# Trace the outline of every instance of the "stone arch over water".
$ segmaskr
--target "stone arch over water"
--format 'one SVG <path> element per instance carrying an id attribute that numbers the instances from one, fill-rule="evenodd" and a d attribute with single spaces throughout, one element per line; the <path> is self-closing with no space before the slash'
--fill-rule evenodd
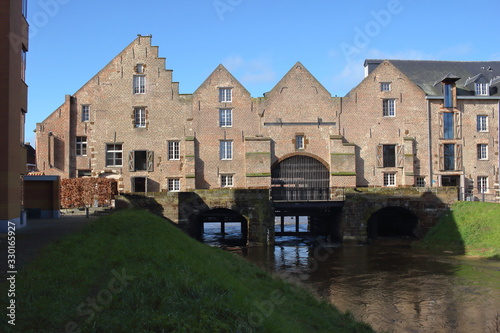
<path id="1" fill-rule="evenodd" d="M 406 207 L 388 205 L 388 206 L 382 208 L 373 213 L 368 220 L 367 225 L 367 231 L 368 239 L 376 239 L 380 237 L 417 238 L 417 230 L 419 223 L 419 217 Z"/>

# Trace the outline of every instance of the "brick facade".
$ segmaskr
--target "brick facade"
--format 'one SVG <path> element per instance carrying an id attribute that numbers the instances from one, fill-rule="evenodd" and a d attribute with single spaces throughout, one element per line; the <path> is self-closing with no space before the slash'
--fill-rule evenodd
<path id="1" fill-rule="evenodd" d="M 333 97 L 300 62 L 296 63 L 273 89 L 256 99 L 220 64 L 192 95 L 178 94 L 178 83 L 172 82 L 172 70 L 165 70 L 165 59 L 158 56 L 158 48 L 151 45 L 151 36 L 140 36 L 134 41 L 76 93 L 66 97 L 65 103 L 37 126 L 37 163 L 40 171 L 65 177 L 91 176 L 118 178 L 120 191 L 157 191 L 203 189 L 226 187 L 243 188 L 259 188 L 272 186 L 272 170 L 283 161 L 295 156 L 307 156 L 319 161 L 328 175 L 326 180 L 331 187 L 380 186 L 439 186 L 450 172 L 440 169 L 440 150 L 445 142 L 440 138 L 443 97 L 428 92 L 426 86 L 416 81 L 411 72 L 400 69 L 405 63 L 394 61 L 378 61 L 366 64 L 368 72 L 364 80 L 345 97 Z M 460 185 L 467 186 L 479 176 L 489 177 L 491 188 L 498 180 L 498 96 L 463 98 L 454 85 L 454 109 L 445 111 L 457 114 L 456 123 L 462 133 L 451 141 L 460 147 L 463 164 L 451 173 L 460 177 Z M 486 115 L 489 120 L 487 131 L 477 132 L 477 115 Z M 488 144 L 488 157 L 477 161 L 477 144 Z M 439 87 L 444 83 L 438 80 L 448 73 L 438 73 L 429 79 Z M 83 155 L 83 142 L 87 151 Z"/>
<path id="2" fill-rule="evenodd" d="M 0 164 L 0 231 L 6 233 L 9 223 L 14 223 L 17 229 L 25 225 L 25 221 L 22 202 L 22 176 L 27 173 L 26 157 L 27 151 L 24 145 L 24 123 L 27 110 L 27 86 L 25 82 L 26 56 L 28 49 L 28 24 L 25 16 L 27 3 L 20 0 L 5 0 L 0 3 L 0 74 L 0 82 L 0 109 L 2 113 L 2 122 L 0 122 L 0 153 L 2 157 Z"/>

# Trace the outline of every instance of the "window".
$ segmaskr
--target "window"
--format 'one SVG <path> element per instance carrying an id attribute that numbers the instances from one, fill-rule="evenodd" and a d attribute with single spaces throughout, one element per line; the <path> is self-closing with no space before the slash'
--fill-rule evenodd
<path id="1" fill-rule="evenodd" d="M 220 159 L 223 160 L 232 160 L 233 146 L 233 142 L 231 141 L 222 140 L 221 142 L 220 140 Z"/>
<path id="2" fill-rule="evenodd" d="M 384 173 L 384 186 L 396 186 L 396 174 L 394 173 Z"/>
<path id="3" fill-rule="evenodd" d="M 233 175 L 221 175 L 221 187 L 233 187 Z"/>
<path id="4" fill-rule="evenodd" d="M 145 75 L 134 75 L 133 78 L 133 93 L 136 94 L 144 94 L 145 92 L 145 83 L 146 79 Z"/>
<path id="5" fill-rule="evenodd" d="M 455 128 L 454 123 L 454 113 L 450 112 L 447 112 L 443 113 L 443 128 L 444 134 L 443 138 L 446 139 L 454 139 L 454 132 Z"/>
<path id="6" fill-rule="evenodd" d="M 394 145 L 383 145 L 383 166 L 384 168 L 389 167 L 396 167 L 396 146 Z"/>
<path id="7" fill-rule="evenodd" d="M 28 4 L 28 0 L 22 0 L 22 14 L 27 20 L 28 16 L 27 14 Z"/>
<path id="8" fill-rule="evenodd" d="M 146 112 L 145 108 L 135 108 L 134 111 L 134 124 L 136 128 L 142 128 L 146 127 Z"/>
<path id="9" fill-rule="evenodd" d="M 123 166 L 123 157 L 122 144 L 107 144 L 106 147 L 106 166 L 111 167 L 116 166 L 114 167 L 119 167 Z"/>
<path id="10" fill-rule="evenodd" d="M 426 185 L 425 177 L 416 177 L 416 187 L 425 187 Z"/>
<path id="11" fill-rule="evenodd" d="M 404 145 L 393 145 L 395 144 L 387 145 L 383 145 L 381 144 L 376 147 L 376 161 L 377 167 L 381 168 L 400 167 L 404 166 Z"/>
<path id="12" fill-rule="evenodd" d="M 81 121 L 84 122 L 88 122 L 90 119 L 90 106 L 88 105 L 82 105 L 81 117 Z"/>
<path id="13" fill-rule="evenodd" d="M 179 160 L 180 158 L 180 142 L 178 141 L 168 141 L 168 160 Z"/>
<path id="14" fill-rule="evenodd" d="M 180 191 L 180 179 L 176 178 L 172 178 L 174 179 L 168 179 L 168 191 L 171 192 L 176 192 Z"/>
<path id="15" fill-rule="evenodd" d="M 87 137 L 85 136 L 77 136 L 76 139 L 76 155 L 79 156 L 86 156 L 87 154 Z"/>
<path id="16" fill-rule="evenodd" d="M 386 117 L 394 117 L 395 115 L 395 104 L 396 104 L 394 99 L 384 99 L 383 102 L 383 116 Z"/>
<path id="17" fill-rule="evenodd" d="M 444 90 L 444 107 L 448 108 L 452 108 L 453 106 L 453 85 L 451 84 L 444 84 L 443 88 Z"/>
<path id="18" fill-rule="evenodd" d="M 477 188 L 479 193 L 487 193 L 488 191 L 488 177 L 486 176 L 478 176 L 477 181 Z"/>
<path id="19" fill-rule="evenodd" d="M 391 91 L 391 83 L 384 82 L 380 84 L 381 91 Z"/>
<path id="20" fill-rule="evenodd" d="M 77 176 L 78 178 L 87 177 L 91 177 L 92 175 L 91 170 L 77 170 Z"/>
<path id="21" fill-rule="evenodd" d="M 296 149 L 305 149 L 305 140 L 304 135 L 296 135 L 295 139 L 295 143 Z"/>
<path id="22" fill-rule="evenodd" d="M 137 64 L 136 67 L 136 73 L 143 74 L 141 73 L 145 73 L 144 72 L 145 65 L 143 64 Z"/>
<path id="23" fill-rule="evenodd" d="M 477 150 L 478 160 L 487 160 L 488 158 L 488 145 L 486 144 L 478 144 L 477 146 Z"/>
<path id="24" fill-rule="evenodd" d="M 232 89 L 230 88 L 219 88 L 219 102 L 232 102 Z"/>
<path id="25" fill-rule="evenodd" d="M 232 110 L 230 109 L 220 109 L 219 112 L 219 126 L 222 127 L 232 127 Z"/>
<path id="26" fill-rule="evenodd" d="M 487 83 L 476 83 L 475 86 L 475 94 L 479 96 L 488 96 L 489 94 L 489 84 Z"/>
<path id="27" fill-rule="evenodd" d="M 150 172 L 154 171 L 154 152 L 145 150 L 136 150 L 134 151 L 130 151 L 128 155 L 128 167 L 130 172 L 139 171 L 146 171 Z"/>
<path id="28" fill-rule="evenodd" d="M 444 170 L 455 170 L 455 145 L 453 144 L 444 144 Z"/>
<path id="29" fill-rule="evenodd" d="M 21 79 L 24 81 L 26 81 L 26 61 L 27 51 L 23 44 L 22 46 L 21 55 Z"/>
<path id="30" fill-rule="evenodd" d="M 477 131 L 480 132 L 487 132 L 488 130 L 488 117 L 485 115 L 478 115 L 477 118 Z"/>

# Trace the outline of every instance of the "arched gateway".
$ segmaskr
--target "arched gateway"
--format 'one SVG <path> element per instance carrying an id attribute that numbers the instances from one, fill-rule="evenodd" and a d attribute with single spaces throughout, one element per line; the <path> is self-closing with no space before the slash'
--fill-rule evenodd
<path id="1" fill-rule="evenodd" d="M 277 162 L 272 168 L 272 198 L 276 201 L 305 201 L 328 200 L 330 188 L 330 174 L 327 166 L 318 160 L 310 156 L 304 155 L 295 155 Z"/>

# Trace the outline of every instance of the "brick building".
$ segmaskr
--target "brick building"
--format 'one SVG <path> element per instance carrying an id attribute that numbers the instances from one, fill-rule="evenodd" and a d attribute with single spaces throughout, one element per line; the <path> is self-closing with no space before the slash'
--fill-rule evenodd
<path id="1" fill-rule="evenodd" d="M 65 98 L 65 102 L 37 127 L 37 163 L 40 171 L 64 177 L 94 176 L 117 178 L 120 191 L 178 191 L 222 187 L 249 188 L 272 187 L 274 197 L 325 199 L 331 187 L 358 186 L 412 186 L 471 185 L 473 180 L 492 188 L 498 177 L 498 100 L 497 79 L 500 62 L 439 62 L 366 60 L 367 77 L 344 98 L 333 97 L 300 62 L 296 63 L 274 88 L 259 98 L 254 98 L 222 65 L 218 66 L 193 94 L 179 95 L 178 83 L 172 82 L 172 71 L 165 69 L 165 59 L 158 56 L 158 48 L 151 45 L 151 36 L 139 36 L 77 92 Z M 451 127 L 460 132 L 452 137 L 448 135 Z M 450 96 L 452 105 L 445 106 Z"/>
<path id="2" fill-rule="evenodd" d="M 24 223 L 22 201 L 22 177 L 26 172 L 26 150 L 24 146 L 24 122 L 27 109 L 27 87 L 25 83 L 26 53 L 28 49 L 28 24 L 26 20 L 27 0 L 7 0 L 0 3 L 0 75 L 1 79 L 0 84 L 0 108 L 2 112 L 3 120 L 0 124 L 0 153 L 2 157 L 0 164 L 0 230 L 6 231 L 8 222 L 14 222 L 19 229 Z"/>

